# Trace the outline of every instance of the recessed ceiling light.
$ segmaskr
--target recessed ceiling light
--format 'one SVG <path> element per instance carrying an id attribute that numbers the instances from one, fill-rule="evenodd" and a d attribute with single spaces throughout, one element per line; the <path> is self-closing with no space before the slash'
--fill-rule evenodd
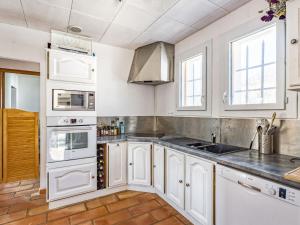
<path id="1" fill-rule="evenodd" d="M 80 33 L 82 30 L 82 28 L 78 26 L 73 25 L 69 25 L 71 26 L 68 26 L 68 30 L 73 32 L 76 33 Z"/>

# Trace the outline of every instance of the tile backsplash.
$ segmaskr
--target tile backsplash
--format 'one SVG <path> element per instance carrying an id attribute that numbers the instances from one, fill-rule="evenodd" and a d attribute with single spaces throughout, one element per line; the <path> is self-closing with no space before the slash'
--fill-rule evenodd
<path id="1" fill-rule="evenodd" d="M 217 142 L 221 143 L 234 145 L 248 148 L 251 140 L 255 132 L 256 123 L 256 119 L 215 118 L 207 118 L 185 117 L 156 117 L 147 116 L 143 117 L 119 117 L 121 121 L 125 121 L 126 133 L 146 133 L 155 131 L 169 135 L 178 135 L 210 141 L 211 141 L 211 134 L 215 133 L 217 137 Z M 300 157 L 300 120 L 281 120 L 276 122 L 279 126 L 275 135 L 274 142 L 274 149 L 277 153 Z M 98 125 L 102 122 L 106 124 L 110 124 L 110 121 L 116 117 L 98 117 Z M 256 144 L 253 148 L 257 148 Z"/>

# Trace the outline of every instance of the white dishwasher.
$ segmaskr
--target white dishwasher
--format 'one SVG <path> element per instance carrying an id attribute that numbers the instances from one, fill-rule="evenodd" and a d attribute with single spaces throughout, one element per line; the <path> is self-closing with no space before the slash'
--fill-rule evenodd
<path id="1" fill-rule="evenodd" d="M 216 225 L 300 225 L 300 191 L 248 174 L 243 172 L 219 165 L 217 165 L 216 175 Z"/>

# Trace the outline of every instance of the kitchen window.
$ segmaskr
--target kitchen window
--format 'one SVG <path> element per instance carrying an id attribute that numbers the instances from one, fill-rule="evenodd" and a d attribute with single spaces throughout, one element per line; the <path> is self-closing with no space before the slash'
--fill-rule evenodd
<path id="1" fill-rule="evenodd" d="M 224 102 L 226 105 L 225 110 L 249 110 L 272 109 L 283 109 L 284 107 L 285 84 L 284 59 L 285 54 L 284 41 L 284 23 L 274 23 L 272 24 L 242 35 L 229 41 L 228 51 L 229 59 L 229 72 L 227 84 L 227 90 L 224 94 Z"/>
<path id="2" fill-rule="evenodd" d="M 197 47 L 190 51 L 186 52 L 179 57 L 178 66 L 178 76 L 179 83 L 178 102 L 178 110 L 206 110 L 206 93 L 207 63 L 207 57 L 208 45 L 202 45 Z"/>

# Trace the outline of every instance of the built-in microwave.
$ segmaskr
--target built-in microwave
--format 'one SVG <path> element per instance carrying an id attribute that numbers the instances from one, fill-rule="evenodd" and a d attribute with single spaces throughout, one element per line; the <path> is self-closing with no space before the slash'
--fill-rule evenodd
<path id="1" fill-rule="evenodd" d="M 69 90 L 53 89 L 52 92 L 52 109 L 55 111 L 95 111 L 95 92 L 91 91 L 81 91 Z"/>

